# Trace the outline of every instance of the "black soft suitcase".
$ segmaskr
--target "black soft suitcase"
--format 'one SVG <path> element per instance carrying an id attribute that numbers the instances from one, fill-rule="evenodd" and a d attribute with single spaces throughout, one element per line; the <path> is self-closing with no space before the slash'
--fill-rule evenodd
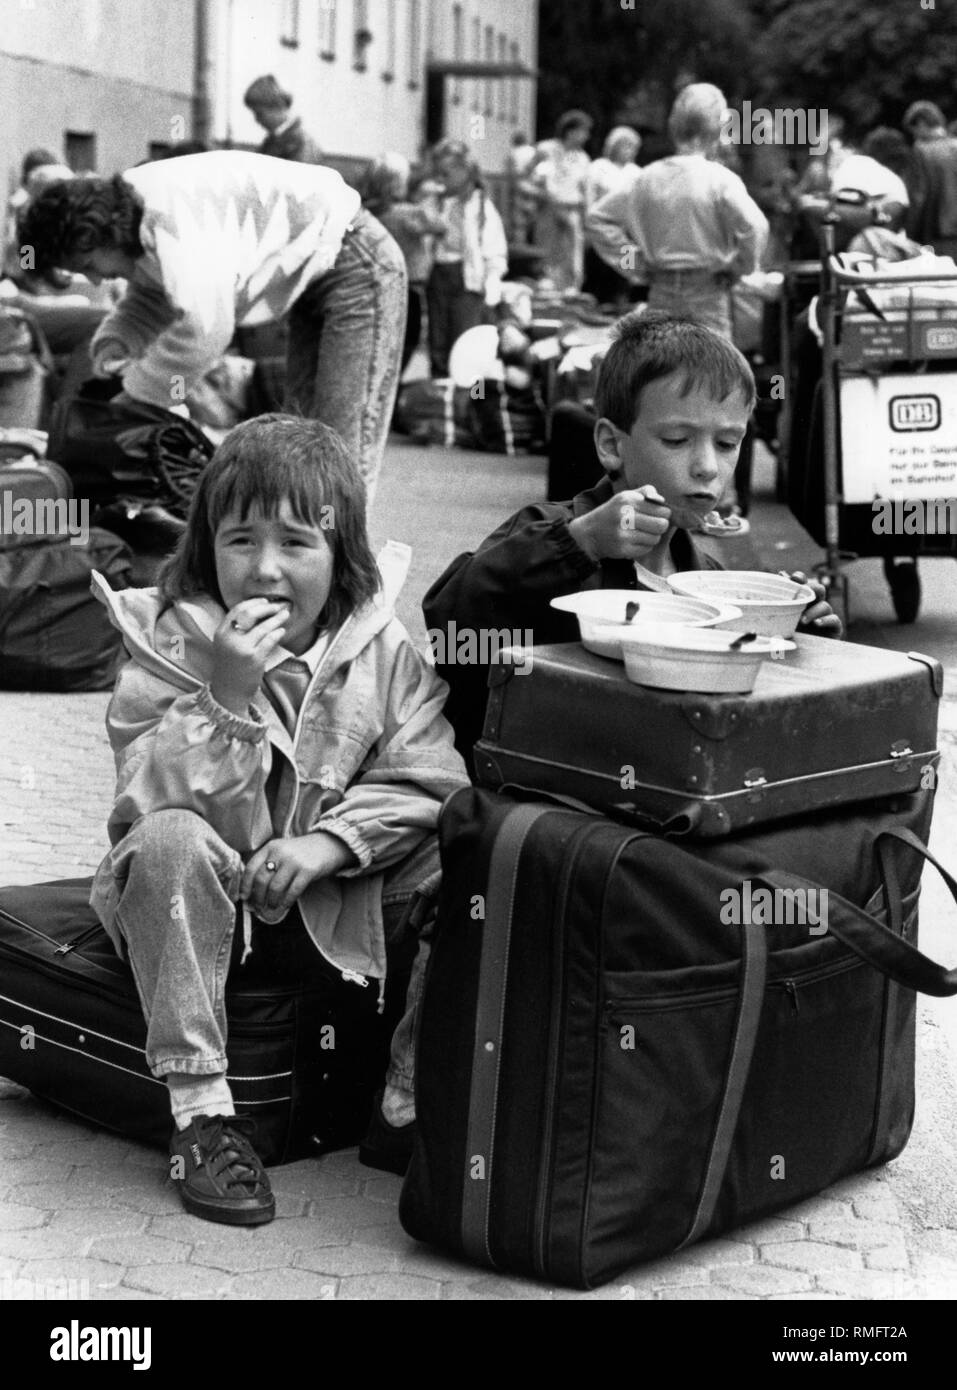
<path id="1" fill-rule="evenodd" d="M 470 787 L 448 799 L 440 819 L 443 883 L 420 1021 L 416 1079 L 417 1141 L 399 1207 L 409 1234 L 492 1267 L 584 1288 L 601 1283 L 633 1265 L 802 1201 L 844 1176 L 895 1157 L 908 1141 L 914 1106 L 915 989 L 938 995 L 957 994 L 957 970 L 946 971 L 916 951 L 918 886 L 933 794 L 919 793 L 870 808 L 809 817 L 761 832 L 692 846 L 625 827 L 605 818 L 511 799 Z"/>
<path id="2" fill-rule="evenodd" d="M 144 1052 L 146 1029 L 131 972 L 116 953 L 88 903 L 91 879 L 77 879 L 30 886 L 0 888 L 0 1074 L 83 1118 L 148 1143 L 167 1147 L 171 1124 L 167 1087 L 149 1073 Z M 297 980 L 264 978 L 257 972 L 255 950 L 243 970 L 231 970 L 227 992 L 229 1081 L 238 1111 L 257 1119 L 256 1149 L 267 1166 L 358 1143 L 365 1133 L 375 1090 L 382 1085 L 391 1033 L 403 1009 L 408 973 L 399 966 L 387 992 L 385 1012 L 379 1015 L 376 988 L 347 982 L 315 952 L 315 964 Z"/>
<path id="3" fill-rule="evenodd" d="M 518 649 L 512 663 L 506 648 L 490 671 L 485 727 L 474 753 L 477 783 L 495 789 L 514 785 L 567 795 L 614 816 L 649 822 L 669 830 L 705 838 L 816 809 L 934 785 L 938 707 L 942 686 L 942 666 L 931 657 L 800 635 L 785 660 L 765 660 L 752 693 L 713 695 L 658 690 L 629 682 L 622 663 L 593 655 L 577 643 L 553 645 Z"/>

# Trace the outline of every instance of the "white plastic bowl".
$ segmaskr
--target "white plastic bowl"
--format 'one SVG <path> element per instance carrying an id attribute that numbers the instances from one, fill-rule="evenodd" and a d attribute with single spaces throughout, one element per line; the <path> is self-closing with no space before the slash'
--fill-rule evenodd
<path id="1" fill-rule="evenodd" d="M 597 655 L 622 661 L 622 638 L 649 624 L 671 623 L 703 628 L 731 626 L 741 629 L 742 616 L 740 608 L 673 594 L 632 590 L 591 590 L 553 599 L 550 606 L 563 611 L 574 613 L 578 618 L 582 644 Z M 629 602 L 638 605 L 638 613 L 630 624 L 625 621 L 625 612 Z"/>
<path id="2" fill-rule="evenodd" d="M 760 572 L 699 570 L 682 572 L 668 577 L 667 582 L 675 593 L 709 602 L 731 604 L 741 609 L 744 621 L 743 629 L 762 635 L 788 637 L 795 633 L 802 611 L 816 597 L 811 587 L 777 575 Z"/>
<path id="3" fill-rule="evenodd" d="M 795 643 L 781 638 L 758 635 L 738 649 L 732 650 L 731 645 L 740 634 L 721 630 L 652 624 L 621 641 L 627 677 L 635 683 L 663 689 L 711 693 L 734 693 L 751 692 L 763 661 L 795 649 Z"/>

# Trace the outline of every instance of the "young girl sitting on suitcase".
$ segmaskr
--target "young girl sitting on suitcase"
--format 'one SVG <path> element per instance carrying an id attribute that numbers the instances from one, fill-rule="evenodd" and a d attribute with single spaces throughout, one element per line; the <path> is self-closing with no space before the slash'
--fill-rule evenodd
<path id="1" fill-rule="evenodd" d="M 368 545 L 363 487 L 355 464 L 336 432 L 316 421 L 270 414 L 241 424 L 228 435 L 201 478 L 182 540 L 160 574 L 158 589 L 114 591 L 97 585 L 131 657 L 120 673 L 106 719 L 119 777 L 109 829 L 112 849 L 97 873 L 90 899 L 118 951 L 130 961 L 148 1024 L 146 1061 L 169 1088 L 174 1124 L 171 1171 L 188 1212 L 229 1224 L 258 1224 L 274 1216 L 274 1199 L 245 1119 L 237 1119 L 227 1079 L 225 985 L 230 962 L 251 939 L 250 918 L 258 919 L 257 938 L 307 941 L 350 980 L 384 986 L 386 956 L 413 891 L 438 865 L 435 828 L 442 800 L 467 780 L 442 711 L 447 689 L 417 652 L 392 607 L 408 566 L 409 548 L 389 542 L 376 562 Z M 399 1169 L 413 1111 L 411 1015 L 424 961 L 420 947 L 409 990 L 409 1010 L 396 1031 L 383 1101 L 367 1142 L 367 1162 Z"/>

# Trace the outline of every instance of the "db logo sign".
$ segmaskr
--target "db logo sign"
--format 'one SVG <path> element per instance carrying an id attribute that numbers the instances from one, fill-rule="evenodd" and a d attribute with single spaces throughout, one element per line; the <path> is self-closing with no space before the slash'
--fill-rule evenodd
<path id="1" fill-rule="evenodd" d="M 897 432 L 922 431 L 937 430 L 940 425 L 941 415 L 939 398 L 931 394 L 921 395 L 897 396 L 890 398 L 889 407 L 891 429 Z"/>
<path id="2" fill-rule="evenodd" d="M 931 327 L 927 329 L 926 341 L 928 350 L 942 352 L 953 352 L 957 345 L 957 328 L 944 326 L 942 327 Z"/>

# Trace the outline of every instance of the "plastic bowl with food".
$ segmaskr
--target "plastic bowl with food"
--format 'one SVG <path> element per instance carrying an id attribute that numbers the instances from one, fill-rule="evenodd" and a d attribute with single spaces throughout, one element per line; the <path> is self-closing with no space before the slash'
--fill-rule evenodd
<path id="1" fill-rule="evenodd" d="M 681 572 L 667 577 L 668 586 L 677 594 L 717 604 L 723 603 L 734 605 L 742 611 L 745 628 L 760 635 L 788 637 L 795 633 L 803 609 L 814 600 L 815 594 L 810 585 L 772 574 L 754 571 L 731 571 L 699 570 Z"/>
<path id="2" fill-rule="evenodd" d="M 649 624 L 621 641 L 627 677 L 634 683 L 667 690 L 709 693 L 748 693 L 754 688 L 762 663 L 769 658 L 777 659 L 795 648 L 795 643 L 781 638 L 713 629 Z"/>
<path id="3" fill-rule="evenodd" d="M 619 661 L 623 659 L 621 641 L 639 625 L 669 623 L 696 627 L 741 626 L 742 618 L 741 610 L 734 606 L 674 594 L 632 590 L 598 590 L 586 591 L 552 599 L 551 607 L 574 614 L 578 619 L 582 643 L 589 650 L 598 655 Z"/>

